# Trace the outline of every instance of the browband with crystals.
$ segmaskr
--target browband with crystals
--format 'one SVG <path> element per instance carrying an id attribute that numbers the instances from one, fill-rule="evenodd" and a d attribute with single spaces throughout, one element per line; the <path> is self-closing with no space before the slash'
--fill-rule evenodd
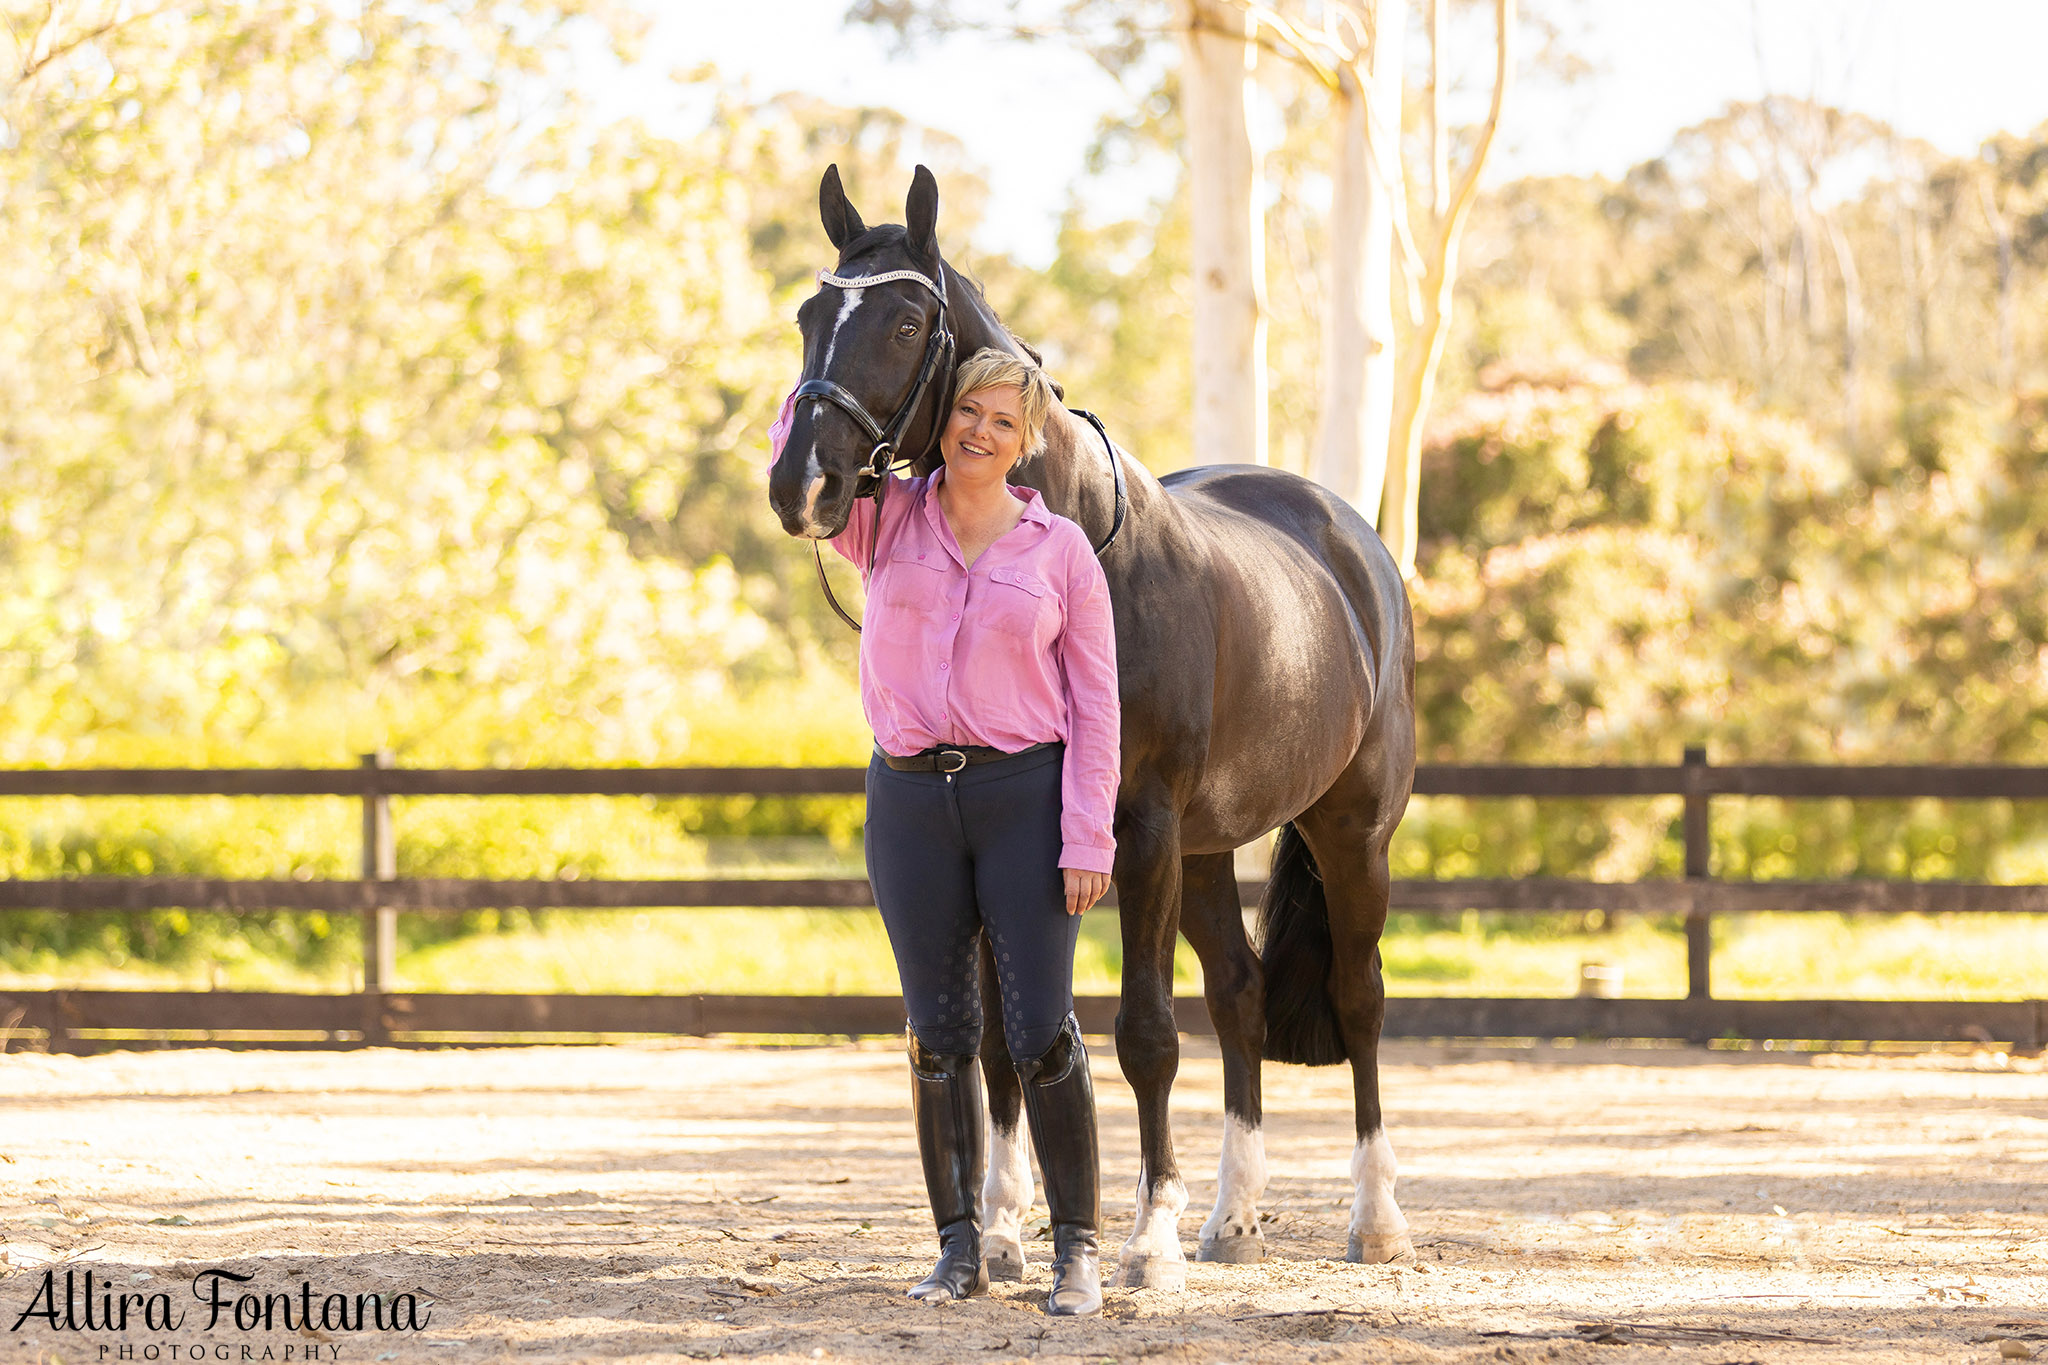
<path id="1" fill-rule="evenodd" d="M 945 298 L 943 289 L 931 278 L 915 270 L 902 269 L 873 275 L 854 277 L 842 277 L 823 270 L 818 271 L 816 278 L 819 283 L 844 288 L 860 288 L 885 283 L 906 280 L 922 284 L 943 302 Z"/>

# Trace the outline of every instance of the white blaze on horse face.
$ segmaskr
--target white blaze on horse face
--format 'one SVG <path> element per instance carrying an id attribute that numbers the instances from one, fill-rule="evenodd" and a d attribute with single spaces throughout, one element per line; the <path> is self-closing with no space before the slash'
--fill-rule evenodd
<path id="1" fill-rule="evenodd" d="M 844 291 L 842 304 L 835 320 L 820 373 L 829 373 L 839 333 L 861 303 L 865 292 L 863 288 L 849 288 Z"/>
<path id="2" fill-rule="evenodd" d="M 1184 1283 L 1185 1259 L 1178 1238 L 1178 1222 L 1188 1203 L 1185 1187 L 1177 1178 L 1154 1182 L 1141 1166 L 1137 1191 L 1135 1224 L 1119 1255 L 1123 1284 L 1141 1283 L 1158 1288 L 1179 1288 Z"/>
<path id="3" fill-rule="evenodd" d="M 1006 1127 L 993 1123 L 989 1126 L 986 1170 L 981 1196 L 981 1212 L 984 1231 L 984 1257 L 991 1260 L 1013 1255 L 1020 1266 L 1023 1260 L 1022 1227 L 1032 1200 L 1033 1180 L 1022 1122 Z"/>
<path id="4" fill-rule="evenodd" d="M 1200 1232 L 1205 1249 L 1217 1241 L 1259 1236 L 1258 1204 L 1268 1181 L 1262 1129 L 1230 1114 L 1225 1119 L 1218 1178 L 1217 1204 Z"/>
<path id="5" fill-rule="evenodd" d="M 818 515 L 817 504 L 824 487 L 825 481 L 814 442 L 807 454 L 804 478 L 805 495 L 803 509 L 803 529 L 805 534 L 814 538 L 826 538 L 826 530 Z"/>
<path id="6" fill-rule="evenodd" d="M 814 538 L 825 537 L 825 529 L 817 513 L 817 504 L 824 487 L 824 473 L 814 442 L 807 453 L 804 474 L 804 490 L 803 521 L 804 533 Z M 862 302 L 865 290 L 861 288 L 844 289 L 841 307 L 835 319 L 820 372 L 829 372 L 841 331 Z"/>
<path id="7" fill-rule="evenodd" d="M 1349 1226 L 1352 1259 L 1379 1264 L 1411 1253 L 1407 1221 L 1396 1204 L 1393 1192 L 1398 1171 L 1394 1153 L 1383 1129 L 1375 1129 L 1358 1142 L 1350 1166 L 1356 1196 Z"/>

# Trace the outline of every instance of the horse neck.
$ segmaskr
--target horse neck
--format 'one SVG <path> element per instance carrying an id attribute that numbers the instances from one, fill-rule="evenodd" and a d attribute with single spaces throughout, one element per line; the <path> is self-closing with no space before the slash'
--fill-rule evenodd
<path id="1" fill-rule="evenodd" d="M 1011 482 L 1040 491 L 1049 510 L 1077 522 L 1096 545 L 1108 534 L 1115 515 L 1114 474 L 1101 437 L 1089 422 L 1056 405 L 1045 422 L 1045 450 L 1013 471 Z M 948 265 L 945 266 L 958 358 L 962 362 L 984 346 L 1025 357 L 1023 347 L 986 305 L 979 293 Z M 1129 499 L 1127 527 L 1151 501 L 1157 485 L 1135 459 L 1123 460 Z"/>

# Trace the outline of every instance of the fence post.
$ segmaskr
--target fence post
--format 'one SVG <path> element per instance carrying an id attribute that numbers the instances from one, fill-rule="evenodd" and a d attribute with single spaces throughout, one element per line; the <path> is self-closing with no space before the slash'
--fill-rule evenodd
<path id="1" fill-rule="evenodd" d="M 382 995 L 395 985 L 396 931 L 396 909 L 373 905 L 361 911 L 363 955 L 364 1043 L 389 1043 L 389 1029 L 384 1014 Z M 390 881 L 396 877 L 396 848 L 389 796 L 373 782 L 365 786 L 362 817 L 362 878 L 367 881 Z M 361 756 L 361 766 L 369 771 L 391 768 L 392 756 L 387 750 Z"/>
<path id="2" fill-rule="evenodd" d="M 1710 853 L 1709 796 L 1706 786 L 1707 753 L 1705 747 L 1687 747 L 1684 751 L 1684 814 L 1685 876 L 1690 883 L 1710 878 Z M 1689 905 L 1686 918 L 1688 999 L 1711 999 L 1710 978 L 1711 930 L 1708 911 L 1696 905 Z"/>

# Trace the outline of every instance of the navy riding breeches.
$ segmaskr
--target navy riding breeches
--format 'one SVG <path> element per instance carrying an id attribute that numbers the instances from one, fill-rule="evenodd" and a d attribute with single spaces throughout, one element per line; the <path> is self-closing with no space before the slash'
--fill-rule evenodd
<path id="1" fill-rule="evenodd" d="M 911 1028 L 925 1047 L 937 1053 L 964 1054 L 978 1052 L 983 1025 L 977 951 L 979 935 L 986 930 L 1001 986 L 1002 1025 L 1011 1056 L 1021 1061 L 1039 1057 L 1052 1045 L 1072 1007 L 1072 965 L 1081 916 L 1068 915 L 1059 860 L 1063 744 L 967 767 L 954 774 L 893 771 L 877 753 L 868 767 L 865 849 L 870 882 L 896 958 Z"/>

